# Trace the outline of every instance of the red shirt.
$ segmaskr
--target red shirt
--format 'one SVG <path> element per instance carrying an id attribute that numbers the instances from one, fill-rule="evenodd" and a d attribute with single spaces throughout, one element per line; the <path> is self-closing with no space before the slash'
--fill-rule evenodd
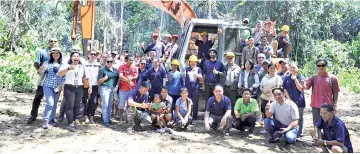
<path id="1" fill-rule="evenodd" d="M 125 64 L 120 66 L 118 71 L 119 75 L 121 72 L 123 75 L 123 76 L 127 77 L 131 76 L 129 77 L 137 77 L 138 75 L 138 71 L 137 67 L 132 65 L 133 66 L 128 67 L 127 64 Z M 132 81 L 134 84 L 134 86 L 132 87 L 130 87 L 130 84 L 124 81 L 120 80 L 119 86 L 120 88 L 118 89 L 128 91 L 134 89 L 135 89 L 136 85 L 136 79 L 132 79 Z"/>
<path id="2" fill-rule="evenodd" d="M 321 108 L 321 105 L 325 103 L 332 104 L 333 104 L 333 95 L 332 90 L 330 84 L 330 78 L 328 74 L 324 75 L 321 75 L 317 74 L 316 81 L 316 82 L 314 85 L 315 88 L 314 91 L 311 96 L 311 102 L 310 106 L 316 108 Z M 333 78 L 333 89 L 334 93 L 336 93 L 340 92 L 340 90 L 338 82 L 336 77 L 334 75 Z M 312 76 L 310 76 L 306 81 L 306 85 L 307 87 L 311 87 L 312 85 Z"/>

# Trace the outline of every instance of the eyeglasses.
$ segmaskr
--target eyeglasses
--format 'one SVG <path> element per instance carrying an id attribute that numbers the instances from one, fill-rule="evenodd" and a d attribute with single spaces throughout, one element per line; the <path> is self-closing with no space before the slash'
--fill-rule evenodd
<path id="1" fill-rule="evenodd" d="M 113 61 L 107 61 L 108 65 L 109 64 L 111 63 L 112 65 Z"/>
<path id="2" fill-rule="evenodd" d="M 266 57 L 258 57 L 258 59 L 264 59 Z"/>
<path id="3" fill-rule="evenodd" d="M 322 64 L 324 65 L 317 65 L 317 67 L 326 67 L 326 64 Z"/>
<path id="4" fill-rule="evenodd" d="M 50 40 L 51 43 L 55 42 L 56 43 L 58 41 L 52 40 Z"/>
<path id="5" fill-rule="evenodd" d="M 96 56 L 98 54 L 91 53 L 93 54 L 89 54 L 92 56 Z"/>

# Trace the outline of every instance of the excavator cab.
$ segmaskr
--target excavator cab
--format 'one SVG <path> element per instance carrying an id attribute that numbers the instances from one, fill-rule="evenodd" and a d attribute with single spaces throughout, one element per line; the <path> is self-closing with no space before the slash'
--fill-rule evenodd
<path id="1" fill-rule="evenodd" d="M 225 64 L 226 60 L 224 57 L 225 54 L 230 51 L 235 53 L 235 63 L 238 64 L 240 63 L 242 49 L 240 44 L 241 39 L 246 39 L 250 36 L 245 36 L 242 34 L 251 34 L 251 29 L 248 27 L 241 26 L 240 23 L 232 23 L 220 20 L 208 19 L 200 19 L 194 18 L 185 23 L 183 31 L 179 39 L 179 47 L 174 57 L 180 61 L 180 69 L 183 71 L 188 64 L 187 58 L 189 57 L 189 54 L 197 53 L 198 47 L 196 46 L 193 37 L 201 37 L 199 34 L 206 31 L 209 34 L 207 39 L 211 39 L 217 32 L 218 28 L 220 28 L 222 32 L 217 38 L 214 42 L 213 48 L 217 49 L 218 53 L 216 58 L 221 61 Z M 205 98 L 201 97 L 204 96 L 201 94 L 199 102 L 199 111 L 204 111 L 205 107 Z M 199 112 L 200 114 L 203 112 Z"/>

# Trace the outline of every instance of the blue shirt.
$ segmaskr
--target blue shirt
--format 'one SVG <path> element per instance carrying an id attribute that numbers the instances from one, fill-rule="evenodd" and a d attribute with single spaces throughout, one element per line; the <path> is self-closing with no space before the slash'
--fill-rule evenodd
<path id="1" fill-rule="evenodd" d="M 296 103 L 299 108 L 304 108 L 305 106 L 305 100 L 304 93 L 303 91 L 299 91 L 296 86 L 295 81 L 291 79 L 292 74 L 289 74 L 285 76 L 283 81 L 283 85 L 282 85 L 284 89 L 286 89 L 290 97 L 290 99 L 294 101 L 294 103 Z M 305 79 L 299 74 L 297 75 L 297 79 L 299 82 L 303 80 Z"/>
<path id="2" fill-rule="evenodd" d="M 256 71 L 256 73 L 258 73 L 262 67 L 261 65 L 257 64 L 255 64 L 254 67 Z"/>
<path id="3" fill-rule="evenodd" d="M 220 82 L 220 76 L 213 73 L 213 69 L 215 68 L 216 70 L 220 72 L 224 72 L 224 67 L 223 63 L 217 60 L 213 61 L 209 60 L 206 60 L 204 63 L 203 68 L 204 66 L 203 70 L 205 75 L 205 82 L 217 84 L 221 83 Z"/>
<path id="4" fill-rule="evenodd" d="M 49 52 L 52 50 L 50 48 L 46 48 L 46 49 L 39 51 L 36 56 L 35 60 L 36 64 L 37 62 L 40 66 L 44 64 L 43 63 L 49 60 L 50 58 Z"/>
<path id="5" fill-rule="evenodd" d="M 257 47 L 259 51 L 259 53 L 262 53 L 265 55 L 267 61 L 268 59 L 270 62 L 271 58 L 271 57 L 269 53 L 272 49 L 272 47 L 268 45 L 265 46 L 265 50 L 267 47 L 266 53 L 263 53 L 264 48 L 263 50 L 263 47 L 260 45 L 262 44 L 258 45 Z"/>
<path id="6" fill-rule="evenodd" d="M 188 104 L 192 105 L 193 104 L 191 99 L 189 98 L 187 98 L 186 102 L 183 102 L 183 100 L 181 97 L 177 99 L 176 102 L 176 106 L 180 107 L 179 108 L 179 111 L 180 115 L 184 117 L 188 111 Z M 177 117 L 177 115 L 175 112 L 174 117 Z"/>
<path id="7" fill-rule="evenodd" d="M 200 85 L 199 80 L 197 77 L 195 79 L 194 75 L 195 73 L 200 74 L 202 74 L 202 70 L 198 67 L 195 66 L 193 70 L 190 66 L 189 66 L 185 68 L 186 76 L 185 80 L 184 85 L 188 90 L 196 90 L 200 89 Z M 192 76 L 190 79 L 190 75 Z"/>
<path id="8" fill-rule="evenodd" d="M 205 111 L 210 112 L 210 114 L 212 114 L 216 116 L 221 116 L 225 115 L 225 114 L 227 110 L 231 110 L 231 103 L 230 99 L 226 96 L 223 96 L 220 102 L 217 102 L 215 96 L 211 96 L 207 101 Z"/>
<path id="9" fill-rule="evenodd" d="M 180 71 L 176 71 L 174 74 L 172 71 L 168 73 L 168 76 L 172 76 L 170 77 L 172 78 L 168 85 L 168 91 L 170 95 L 180 95 L 180 91 L 182 86 L 183 80 L 182 73 Z"/>
<path id="10" fill-rule="evenodd" d="M 163 81 L 165 77 L 166 79 L 166 72 L 163 68 L 159 66 L 157 71 L 156 72 L 154 68 L 152 68 L 149 70 L 148 70 L 147 74 L 147 78 L 150 82 L 152 88 L 159 88 L 163 86 Z"/>
<path id="11" fill-rule="evenodd" d="M 63 76 L 61 77 L 57 75 L 58 71 L 62 64 L 54 63 L 51 63 L 47 64 L 47 69 L 45 70 L 44 71 L 45 76 L 43 82 L 43 86 L 45 86 L 51 88 L 55 88 L 57 87 L 65 81 L 65 76 Z"/>
<path id="12" fill-rule="evenodd" d="M 343 121 L 336 116 L 334 115 L 331 123 L 330 124 L 321 118 L 317 123 L 316 121 L 316 125 L 319 129 L 323 129 L 324 137 L 323 135 L 323 140 L 325 140 L 330 141 L 335 140 L 342 143 L 348 148 L 348 152 L 351 153 L 353 153 L 352 143 L 351 143 L 348 130 Z"/>
<path id="13" fill-rule="evenodd" d="M 140 69 L 138 70 L 139 74 L 138 72 L 138 78 L 136 84 L 137 82 L 136 89 L 139 89 L 141 86 L 142 82 L 147 80 L 146 76 L 148 71 L 145 69 L 142 71 Z"/>
<path id="14" fill-rule="evenodd" d="M 195 43 L 196 46 L 198 46 L 198 56 L 200 59 L 205 57 L 207 59 L 211 58 L 210 57 L 209 53 L 209 49 L 211 49 L 214 44 L 211 39 L 209 42 L 209 40 L 204 43 L 202 40 L 196 40 Z"/>
<path id="15" fill-rule="evenodd" d="M 140 89 L 134 89 L 133 91 L 132 89 L 127 97 L 127 100 L 132 99 L 134 102 L 139 103 L 148 103 L 148 100 L 149 96 L 148 92 L 144 94 L 141 94 L 139 90 Z M 136 108 L 137 110 L 142 111 L 146 111 L 146 109 L 142 108 Z"/>
<path id="16" fill-rule="evenodd" d="M 148 59 L 147 58 L 146 63 L 145 69 L 148 70 L 152 68 L 152 61 Z"/>

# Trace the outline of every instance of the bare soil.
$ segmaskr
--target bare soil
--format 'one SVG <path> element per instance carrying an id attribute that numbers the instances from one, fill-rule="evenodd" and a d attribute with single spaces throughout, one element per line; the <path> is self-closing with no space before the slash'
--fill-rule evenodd
<path id="1" fill-rule="evenodd" d="M 146 131 L 140 132 L 133 132 L 129 124 L 121 124 L 116 121 L 109 129 L 101 125 L 99 114 L 96 115 L 97 126 L 91 126 L 84 124 L 80 126 L 80 130 L 74 133 L 68 131 L 65 127 L 65 122 L 56 127 L 52 127 L 46 130 L 42 129 L 42 115 L 44 107 L 44 103 L 40 106 L 39 115 L 36 122 L 31 125 L 25 125 L 31 109 L 33 94 L 26 94 L 2 91 L 0 94 L 0 153 L 12 152 L 18 152 L 22 153 L 33 152 L 45 153 L 49 152 L 54 153 L 85 152 L 151 152 L 204 152 L 227 153 L 231 152 L 262 153 L 271 153 L 275 152 L 280 153 L 294 152 L 299 153 L 317 153 L 320 149 L 312 146 L 307 143 L 312 138 L 307 134 L 312 127 L 311 124 L 312 119 L 310 107 L 308 105 L 305 110 L 305 116 L 306 136 L 301 138 L 302 141 L 290 146 L 282 142 L 277 144 L 271 144 L 267 143 L 267 137 L 256 131 L 254 138 L 249 138 L 246 133 L 231 129 L 230 137 L 223 137 L 221 132 L 206 133 L 203 129 L 203 121 L 198 121 L 196 125 L 192 127 L 190 131 L 182 132 L 176 131 L 172 134 L 160 134 L 148 127 Z M 360 147 L 358 146 L 360 142 L 360 108 L 360 94 L 355 94 L 343 88 L 339 96 L 338 116 L 343 119 L 349 129 L 353 146 L 355 152 L 360 152 Z M 307 104 L 309 104 L 309 94 L 306 94 Z M 263 128 L 257 128 L 258 131 Z"/>

